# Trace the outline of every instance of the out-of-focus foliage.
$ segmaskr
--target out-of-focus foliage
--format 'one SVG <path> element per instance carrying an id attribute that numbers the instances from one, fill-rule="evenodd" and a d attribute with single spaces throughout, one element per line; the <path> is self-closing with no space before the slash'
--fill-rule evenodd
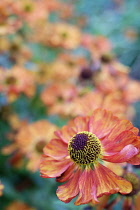
<path id="1" fill-rule="evenodd" d="M 140 0 L 100 0 L 96 1 L 78 0 L 20 0 L 5 0 L 0 2 L 0 210 L 22 209 L 31 210 L 35 209 L 40 210 L 65 210 L 102 209 L 103 202 L 108 210 L 112 205 L 114 210 L 126 205 L 133 206 L 131 201 L 135 198 L 131 195 L 128 203 L 127 197 L 116 194 L 103 198 L 98 206 L 91 206 L 88 204 L 80 206 L 74 206 L 73 201 L 67 204 L 60 202 L 56 195 L 56 190 L 58 185 L 54 179 L 41 179 L 39 172 L 39 164 L 41 156 L 43 153 L 43 148 L 53 137 L 53 131 L 59 129 L 71 119 L 77 116 L 81 116 L 90 115 L 95 108 L 103 108 L 111 111 L 121 119 L 130 119 L 136 127 L 140 128 L 140 75 L 139 71 L 140 61 L 140 19 L 139 15 L 140 7 Z M 138 176 L 140 176 L 139 166 L 135 167 L 129 166 L 118 166 L 117 173 L 125 169 L 132 172 Z M 135 195 L 136 202 L 139 208 L 138 198 L 138 191 Z"/>

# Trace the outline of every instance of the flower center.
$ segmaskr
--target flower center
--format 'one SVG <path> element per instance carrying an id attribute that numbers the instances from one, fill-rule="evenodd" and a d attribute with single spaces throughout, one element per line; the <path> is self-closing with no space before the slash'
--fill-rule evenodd
<path id="1" fill-rule="evenodd" d="M 36 143 L 35 148 L 37 152 L 41 154 L 43 151 L 44 146 L 45 148 L 46 142 L 43 138 L 41 141 L 40 139 L 40 141 Z"/>
<path id="2" fill-rule="evenodd" d="M 16 79 L 14 76 L 8 76 L 5 81 L 6 84 L 9 85 L 15 85 L 17 80 Z"/>
<path id="3" fill-rule="evenodd" d="M 71 158 L 75 163 L 82 165 L 88 165 L 92 163 L 95 163 L 98 158 L 100 157 L 101 153 L 101 145 L 100 141 L 95 135 L 90 132 L 84 131 L 82 132 L 78 132 L 80 133 L 75 134 L 69 142 L 68 146 L 68 150 Z"/>
<path id="4" fill-rule="evenodd" d="M 139 192 L 140 188 L 140 181 L 139 177 L 132 173 L 128 172 L 124 175 L 124 178 L 132 184 L 132 191 L 128 194 L 124 196 L 131 196 L 135 195 Z"/>

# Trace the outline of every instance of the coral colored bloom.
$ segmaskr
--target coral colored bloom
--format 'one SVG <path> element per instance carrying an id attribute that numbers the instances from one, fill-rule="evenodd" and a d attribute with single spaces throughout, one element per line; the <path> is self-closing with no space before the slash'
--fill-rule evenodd
<path id="1" fill-rule="evenodd" d="M 118 195 L 112 202 L 108 203 L 110 197 L 108 196 L 106 196 L 103 200 L 102 198 L 105 196 L 101 197 L 101 199 L 101 200 L 99 204 L 99 208 L 101 206 L 107 206 L 109 210 L 109 207 L 115 207 L 118 202 L 119 204 L 120 200 L 122 204 L 122 209 L 125 210 L 129 210 L 127 209 L 134 210 L 139 210 L 140 208 L 140 179 L 138 175 L 134 173 L 130 172 L 126 170 L 124 173 L 123 177 L 132 184 L 132 191 L 129 193 L 125 195 L 118 194 Z"/>
<path id="2" fill-rule="evenodd" d="M 27 210 L 36 210 L 36 208 L 31 207 L 24 203 L 20 201 L 14 201 L 8 205 L 5 209 L 6 210 L 12 210 L 16 209 Z"/>
<path id="3" fill-rule="evenodd" d="M 129 181 L 132 185 L 133 188 L 131 192 L 125 196 L 121 196 L 122 199 L 123 197 L 123 209 L 130 209 L 139 210 L 140 208 L 140 200 L 139 202 L 140 196 L 140 178 L 135 174 L 131 172 L 126 172 L 126 174 L 124 176 L 125 179 Z"/>
<path id="4" fill-rule="evenodd" d="M 140 164 L 139 150 L 140 146 L 140 137 L 138 137 L 138 129 L 134 127 L 128 120 L 121 120 L 115 116 L 109 111 L 100 109 L 96 109 L 91 116 L 83 117 L 77 117 L 73 120 L 69 122 L 69 124 L 65 126 L 60 130 L 55 132 L 56 137 L 50 141 L 44 149 L 44 154 L 40 166 L 41 177 L 46 178 L 52 178 L 56 177 L 57 182 L 64 182 L 66 183 L 58 187 L 57 191 L 57 195 L 60 200 L 66 203 L 70 202 L 75 197 L 78 195 L 75 205 L 85 204 L 91 202 L 94 204 L 99 203 L 98 198 L 104 195 L 113 194 L 119 192 L 122 194 L 130 193 L 132 189 L 132 185 L 126 180 L 120 177 L 104 165 L 105 162 L 119 163 L 130 162 L 133 164 Z"/>
<path id="5" fill-rule="evenodd" d="M 37 171 L 39 167 L 41 155 L 43 150 L 43 147 L 47 144 L 50 139 L 54 137 L 54 132 L 57 128 L 58 127 L 46 120 L 40 120 L 35 122 L 21 126 L 17 131 L 17 133 L 14 137 L 14 139 L 13 143 L 3 148 L 2 152 L 5 154 L 10 154 L 14 152 L 15 153 L 10 159 L 10 163 L 17 167 L 21 166 L 22 163 L 23 165 L 23 157 L 27 159 L 27 166 L 26 164 L 27 169 L 33 172 Z"/>
<path id="6" fill-rule="evenodd" d="M 47 110 L 49 114 L 58 114 L 62 116 L 67 116 L 70 114 L 71 110 L 71 103 L 73 100 L 73 99 L 77 97 L 79 91 L 75 85 L 68 83 L 55 83 L 44 89 L 41 94 L 41 99 L 46 106 L 47 104 Z"/>
<path id="7" fill-rule="evenodd" d="M 100 91 L 94 90 L 95 91 L 91 91 L 82 96 L 76 97 L 73 102 L 73 106 L 71 114 L 73 116 L 81 115 L 84 116 L 85 114 L 87 115 L 92 113 L 94 109 L 101 108 L 106 109 L 114 113 L 117 117 L 122 118 L 127 118 L 127 113 L 130 107 L 125 103 L 124 102 L 122 96 L 117 92 L 112 93 L 105 95 Z"/>
<path id="8" fill-rule="evenodd" d="M 32 72 L 19 66 L 14 66 L 13 68 L 9 70 L 7 69 L 0 69 L 0 92 L 4 93 L 7 97 L 8 101 L 12 102 L 22 93 L 24 93 L 26 96 L 31 97 L 34 95 L 35 91 L 35 87 L 34 78 Z"/>

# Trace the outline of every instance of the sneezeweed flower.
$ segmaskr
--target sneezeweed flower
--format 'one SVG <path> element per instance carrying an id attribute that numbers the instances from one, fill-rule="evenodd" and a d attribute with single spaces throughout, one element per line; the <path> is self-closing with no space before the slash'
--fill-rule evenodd
<path id="1" fill-rule="evenodd" d="M 41 121 L 34 122 L 30 124 L 26 125 L 21 128 L 20 129 L 15 138 L 15 141 L 21 153 L 22 154 L 28 159 L 27 164 L 27 169 L 34 172 L 34 171 L 38 170 L 40 161 L 41 154 L 43 150 L 43 148 L 49 141 L 53 136 L 54 131 L 58 128 L 53 124 L 45 120 L 39 120 Z"/>
<path id="2" fill-rule="evenodd" d="M 3 194 L 4 185 L 0 182 L 0 196 L 4 195 Z"/>
<path id="3" fill-rule="evenodd" d="M 140 208 L 140 177 L 134 173 L 129 171 L 125 171 L 123 177 L 132 184 L 132 191 L 129 193 L 125 195 L 120 194 L 120 193 L 115 197 L 114 198 L 110 203 L 108 201 L 110 200 L 110 196 L 106 196 L 105 198 L 101 200 L 101 203 L 99 203 L 99 206 L 103 206 L 103 205 L 109 208 L 110 207 L 116 206 L 118 203 L 120 206 L 120 201 L 122 204 L 122 209 L 125 210 L 129 210 L 127 209 L 134 210 L 139 210 Z M 102 199 L 104 197 L 103 195 Z M 98 207 L 97 204 L 96 206 Z"/>
<path id="4" fill-rule="evenodd" d="M 61 54 L 52 62 L 46 63 L 42 63 L 38 65 L 36 70 L 35 72 L 35 76 L 38 84 L 49 84 L 53 82 L 61 82 L 61 83 L 65 81 L 75 81 L 79 74 L 79 70 L 81 67 L 81 65 L 85 64 L 86 61 L 84 57 L 75 56 L 68 54 Z"/>
<path id="5" fill-rule="evenodd" d="M 81 40 L 81 33 L 78 27 L 68 24 L 60 22 L 56 24 L 56 23 L 51 24 L 51 23 L 48 22 L 46 25 L 46 21 L 43 26 L 43 28 L 42 33 L 39 33 L 38 25 L 37 27 L 34 27 L 34 34 L 31 35 L 31 39 L 36 42 L 38 42 L 43 44 L 46 46 L 57 47 L 61 47 L 65 49 L 75 49 L 78 47 L 79 47 Z"/>
<path id="6" fill-rule="evenodd" d="M 71 109 L 71 102 L 72 102 L 74 98 L 76 98 L 79 93 L 79 91 L 76 86 L 70 83 L 64 82 L 66 83 L 55 83 L 44 89 L 41 94 L 41 99 L 43 102 L 47 107 L 47 112 L 50 114 L 55 114 L 64 115 L 66 116 L 70 113 Z"/>
<path id="7" fill-rule="evenodd" d="M 136 210 L 140 209 L 140 177 L 138 177 L 135 173 L 129 172 L 127 172 L 124 176 L 125 179 L 129 181 L 132 185 L 132 189 L 133 188 L 131 192 L 128 194 L 124 196 L 120 196 L 123 198 L 123 208 L 124 210 L 127 209 L 132 209 Z"/>
<path id="8" fill-rule="evenodd" d="M 139 90 L 140 86 L 140 82 L 136 80 L 134 80 L 130 78 L 129 77 L 127 84 L 124 88 L 123 90 L 123 94 L 124 100 L 128 103 L 133 103 L 140 100 L 140 92 L 136 90 Z"/>
<path id="9" fill-rule="evenodd" d="M 77 72 L 79 65 L 77 68 L 77 66 L 74 62 L 69 64 L 63 60 L 59 58 L 52 63 L 46 64 L 42 64 L 39 66 L 39 70 L 36 75 L 37 79 L 38 80 L 43 81 L 45 84 L 47 80 L 48 84 L 50 82 L 62 82 L 70 80 L 71 78 L 75 78 L 77 76 L 78 72 L 78 70 Z"/>
<path id="10" fill-rule="evenodd" d="M 16 1 L 16 12 L 20 18 L 24 19 L 24 21 L 26 21 L 29 25 L 31 27 L 35 24 L 37 23 L 35 22 L 44 21 L 48 16 L 48 12 L 46 6 L 42 0 L 40 1 L 25 0 L 23 1 Z"/>
<path id="11" fill-rule="evenodd" d="M 3 1 L 5 2 L 0 2 L 0 15 L 1 13 L 0 20 L 0 35 L 5 35 L 16 32 L 22 25 L 21 21 L 17 18 L 16 17 L 16 16 L 14 16 L 14 19 L 13 16 L 14 15 L 15 15 L 15 4 L 14 6 L 14 1 L 8 0 Z"/>
<path id="12" fill-rule="evenodd" d="M 103 36 L 94 36 L 90 34 L 83 34 L 82 37 L 82 43 L 83 47 L 87 48 L 91 54 L 91 55 L 94 61 L 95 60 L 100 60 L 100 59 L 102 55 L 110 53 L 110 52 L 112 48 L 110 41 L 105 37 Z"/>
<path id="13" fill-rule="evenodd" d="M 28 70 L 23 68 L 24 67 L 16 66 L 12 67 L 14 68 L 7 70 L 9 69 L 1 69 L 0 72 L 0 92 L 4 93 L 7 97 L 8 101 L 11 101 L 9 102 L 16 100 L 18 96 L 22 93 L 29 97 L 31 97 L 34 95 L 35 91 L 35 84 L 34 77 L 31 71 Z"/>
<path id="14" fill-rule="evenodd" d="M 107 63 L 102 63 L 101 70 L 96 73 L 93 79 L 94 79 L 94 85 L 103 92 L 108 94 L 109 93 L 113 92 L 118 90 L 123 91 L 123 88 L 127 85 L 129 78 L 128 74 L 129 72 L 129 68 L 124 65 L 120 63 L 115 60 L 111 61 L 113 62 Z"/>
<path id="15" fill-rule="evenodd" d="M 81 58 L 77 56 L 78 57 L 70 56 L 69 54 L 69 56 L 65 54 L 61 54 L 52 64 L 51 69 L 51 74 L 50 74 L 53 81 L 62 82 L 67 80 L 68 81 L 75 81 L 78 76 L 80 67 L 82 64 L 82 63 L 86 62 L 84 58 L 81 57 Z"/>
<path id="16" fill-rule="evenodd" d="M 18 65 L 22 65 L 26 62 L 31 58 L 31 52 L 28 47 L 24 44 L 22 39 L 20 39 L 22 38 L 16 35 L 9 43 L 9 47 L 8 51 L 10 60 Z"/>
<path id="17" fill-rule="evenodd" d="M 113 61 L 107 64 L 102 64 L 102 66 L 101 71 L 96 72 L 94 79 L 93 77 L 93 82 L 96 88 L 106 94 L 112 93 L 117 91 L 118 92 L 122 95 L 123 101 L 128 104 L 133 103 L 139 100 L 140 100 L 140 94 L 138 90 L 140 86 L 140 82 L 136 80 L 130 78 L 128 72 L 129 74 L 129 68 L 126 66 L 120 63 L 115 60 L 113 60 Z"/>
<path id="18" fill-rule="evenodd" d="M 40 166 L 41 177 L 46 178 L 52 178 L 56 177 L 57 182 L 67 182 L 57 188 L 57 195 L 60 200 L 66 203 L 70 202 L 75 197 L 78 195 L 75 205 L 85 204 L 91 202 L 95 204 L 99 203 L 98 198 L 104 195 L 113 194 L 119 192 L 122 194 L 127 194 L 131 192 L 132 186 L 128 181 L 116 174 L 105 166 L 104 165 L 105 162 L 120 163 L 128 162 L 136 165 L 140 164 L 139 150 L 140 148 L 140 137 L 138 137 L 138 129 L 134 127 L 128 120 L 121 120 L 115 116 L 109 111 L 100 109 L 96 109 L 90 117 L 77 117 L 59 130 L 55 132 L 56 138 L 52 139 L 44 149 L 44 154 Z"/>
<path id="19" fill-rule="evenodd" d="M 95 91 L 91 91 L 81 96 L 75 98 L 73 102 L 73 106 L 71 112 L 72 116 L 74 116 L 81 115 L 79 116 L 89 115 L 94 111 L 92 110 L 99 108 L 103 108 L 113 112 L 115 115 L 121 118 L 127 118 L 127 112 L 129 107 L 128 105 L 124 103 L 122 96 L 117 92 L 112 93 L 107 95 L 104 95 L 101 91 L 93 90 Z"/>
<path id="20" fill-rule="evenodd" d="M 9 163 L 15 167 L 22 167 L 22 165 L 25 165 L 25 158 L 27 163 L 26 168 L 31 171 L 34 172 L 38 170 L 41 156 L 43 149 L 44 146 L 48 143 L 51 138 L 53 138 L 54 132 L 57 128 L 55 125 L 45 120 L 39 120 L 39 121 L 28 124 L 22 124 L 13 136 L 11 133 L 11 137 L 13 137 L 13 142 L 7 146 L 3 148 L 2 153 L 6 155 L 11 154 L 11 156 L 9 160 Z"/>
<path id="21" fill-rule="evenodd" d="M 14 201 L 8 205 L 5 209 L 6 210 L 13 210 L 17 209 L 28 210 L 36 210 L 36 208 L 31 207 L 28 205 L 20 201 Z"/>

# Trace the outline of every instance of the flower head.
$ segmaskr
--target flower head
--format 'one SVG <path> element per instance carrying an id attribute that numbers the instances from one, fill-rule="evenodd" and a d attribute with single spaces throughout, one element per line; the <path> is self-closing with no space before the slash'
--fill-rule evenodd
<path id="1" fill-rule="evenodd" d="M 127 118 L 128 116 L 127 112 L 129 111 L 130 114 L 130 110 L 129 110 L 131 106 L 124 103 L 122 95 L 118 92 L 116 92 L 105 95 L 100 91 L 94 90 L 95 91 L 91 91 L 81 96 L 76 97 L 73 101 L 73 105 L 71 115 L 74 116 L 80 115 L 84 116 L 85 114 L 88 115 L 92 113 L 94 109 L 101 108 L 107 109 L 108 110 L 114 113 L 117 117 L 122 118 Z"/>
<path id="2" fill-rule="evenodd" d="M 9 204 L 6 208 L 6 210 L 20 209 L 27 210 L 37 210 L 35 208 L 31 207 L 26 204 L 22 202 L 17 200 L 18 201 L 14 201 Z"/>
<path id="3" fill-rule="evenodd" d="M 57 195 L 60 200 L 66 203 L 69 202 L 78 195 L 75 205 L 85 204 L 91 202 L 94 204 L 99 203 L 98 198 L 104 195 L 113 194 L 119 192 L 122 194 L 130 193 L 132 189 L 130 182 L 120 177 L 108 168 L 104 166 L 106 162 L 119 163 L 123 163 L 128 162 L 135 165 L 140 164 L 139 150 L 140 146 L 140 137 L 138 137 L 138 129 L 134 127 L 128 120 L 121 120 L 108 111 L 100 109 L 95 109 L 91 116 L 83 117 L 77 117 L 73 120 L 69 122 L 69 124 L 65 126 L 60 130 L 55 132 L 56 137 L 50 141 L 44 149 L 44 155 L 43 155 L 40 167 L 41 176 L 44 178 L 56 177 L 57 182 L 67 182 L 57 188 Z"/>
<path id="4" fill-rule="evenodd" d="M 123 208 L 126 209 L 133 209 L 138 210 L 140 207 L 140 201 L 139 203 L 140 195 L 140 178 L 134 173 L 127 171 L 129 172 L 127 172 L 124 174 L 124 178 L 129 181 L 132 185 L 132 191 L 128 194 L 124 196 L 121 196 L 121 197 L 123 200 Z"/>
<path id="5" fill-rule="evenodd" d="M 15 166 L 21 166 L 21 162 L 22 163 L 24 158 L 28 159 L 27 160 L 27 166 L 26 164 L 27 169 L 34 172 L 38 170 L 40 162 L 41 155 L 44 147 L 54 135 L 53 133 L 57 128 L 58 127 L 46 120 L 38 120 L 40 121 L 33 122 L 29 124 L 26 123 L 25 125 L 19 127 L 16 134 L 14 135 L 14 139 L 13 143 L 3 148 L 3 150 L 2 150 L 4 154 L 10 154 L 14 152 L 16 153 L 10 158 L 11 165 L 12 164 Z"/>
<path id="6" fill-rule="evenodd" d="M 0 92 L 5 93 L 9 102 L 13 101 L 22 93 L 24 93 L 26 96 L 31 97 L 34 95 L 35 91 L 35 87 L 34 78 L 32 72 L 28 71 L 28 70 L 23 68 L 19 66 L 14 66 L 12 69 L 8 70 L 1 69 L 0 72 Z"/>

